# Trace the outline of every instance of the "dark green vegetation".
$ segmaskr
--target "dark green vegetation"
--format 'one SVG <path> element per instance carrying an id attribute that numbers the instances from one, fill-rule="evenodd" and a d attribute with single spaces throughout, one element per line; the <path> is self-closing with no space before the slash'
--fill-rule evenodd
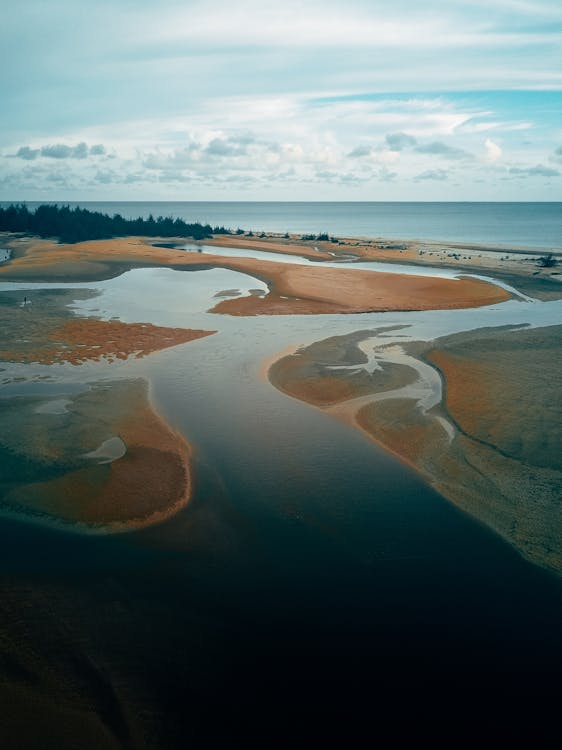
<path id="1" fill-rule="evenodd" d="M 326 241 L 324 242 L 332 241 L 329 235 L 325 232 L 321 232 L 316 235 L 314 234 L 306 234 L 302 235 L 302 240 L 310 241 L 314 240 L 319 241 Z"/>
<path id="2" fill-rule="evenodd" d="M 557 266 L 557 260 L 551 252 L 546 255 L 541 257 L 537 261 L 537 265 L 544 268 L 551 268 Z"/>
<path id="3" fill-rule="evenodd" d="M 191 237 L 202 240 L 215 234 L 227 234 L 231 232 L 223 226 L 213 228 L 209 225 L 203 225 L 199 223 L 188 223 L 178 218 L 160 216 L 156 219 L 151 215 L 147 218 L 126 219 L 119 214 L 109 215 L 77 207 L 71 208 L 67 205 L 41 205 L 34 211 L 30 211 L 25 204 L 13 204 L 5 208 L 0 207 L 0 231 L 21 232 L 37 235 L 41 237 L 57 237 L 61 242 L 68 243 L 135 235 L 165 237 Z"/>

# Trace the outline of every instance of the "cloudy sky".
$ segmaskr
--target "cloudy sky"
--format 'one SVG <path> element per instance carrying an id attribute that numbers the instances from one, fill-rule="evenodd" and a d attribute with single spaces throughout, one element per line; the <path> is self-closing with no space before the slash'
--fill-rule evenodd
<path id="1" fill-rule="evenodd" d="M 384 0 L 275 0 L 207 0 L 20 0 L 3 6 L 1 22 L 0 200 L 562 200 L 562 2 L 558 0 Z"/>

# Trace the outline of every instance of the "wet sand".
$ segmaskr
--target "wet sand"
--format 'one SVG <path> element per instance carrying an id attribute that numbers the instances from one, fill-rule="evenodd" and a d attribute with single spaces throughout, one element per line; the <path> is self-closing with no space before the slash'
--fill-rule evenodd
<path id="1" fill-rule="evenodd" d="M 463 510 L 491 527 L 534 563 L 562 574 L 562 515 L 559 508 L 562 491 L 562 463 L 560 459 L 562 398 L 559 377 L 562 366 L 562 326 L 525 330 L 486 329 L 445 337 L 430 344 L 405 345 L 405 349 L 439 370 L 443 381 L 444 399 L 434 407 L 424 412 L 405 388 L 401 395 L 370 403 L 364 396 L 366 375 L 340 369 L 336 378 L 330 367 L 341 365 L 342 355 L 350 365 L 358 361 L 357 351 L 346 358 L 345 351 L 363 336 L 360 332 L 349 337 L 334 337 L 274 363 L 269 370 L 271 382 L 286 394 L 320 407 L 363 430 L 372 439 L 419 471 L 437 490 Z M 412 372 L 409 367 L 384 365 L 385 376 L 370 382 L 373 393 L 403 388 Z"/>
<path id="2" fill-rule="evenodd" d="M 185 439 L 166 424 L 150 407 L 146 382 L 140 379 L 94 384 L 85 393 L 66 399 L 62 409 L 54 410 L 42 409 L 45 399 L 34 397 L 10 399 L 3 409 L 5 424 L 10 428 L 0 441 L 0 451 L 11 458 L 11 468 L 3 476 L 1 510 L 56 525 L 65 525 L 78 531 L 108 533 L 140 528 L 165 520 L 186 505 L 191 495 L 190 451 Z M 118 440 L 125 449 L 116 455 L 107 445 Z"/>
<path id="3" fill-rule="evenodd" d="M 76 319 L 67 321 L 44 333 L 47 340 L 40 344 L 16 347 L 8 350 L 0 350 L 0 359 L 9 362 L 36 363 L 46 365 L 65 362 L 78 366 L 88 361 L 126 359 L 131 356 L 140 358 L 154 352 L 211 335 L 215 331 L 208 331 L 161 327 L 146 323 L 125 323 L 118 321 L 104 321 L 93 319 Z"/>
<path id="4" fill-rule="evenodd" d="M 21 396 L 5 399 L 2 406 L 5 429 L 0 440 L 0 452 L 4 466 L 0 481 L 2 501 L 0 508 L 6 512 L 57 525 L 61 523 L 80 531 L 114 532 L 151 525 L 171 516 L 186 504 L 190 496 L 189 448 L 183 437 L 166 425 L 149 405 L 147 384 L 143 381 L 118 381 L 102 385 L 93 384 L 85 394 L 58 399 Z M 67 363 L 77 366 L 102 359 L 107 362 L 145 356 L 160 350 L 210 335 L 214 332 L 78 317 L 69 306 L 72 301 L 94 297 L 91 290 L 34 289 L 32 304 L 22 305 L 22 291 L 8 291 L 1 294 L 0 325 L 5 348 L 0 354 L 2 361 L 47 365 Z M 9 384 L 15 378 L 5 373 L 2 383 Z M 121 445 L 123 450 L 115 454 L 114 445 Z"/>
<path id="5" fill-rule="evenodd" d="M 453 309 L 489 305 L 507 300 L 511 297 L 505 290 L 486 282 L 474 279 L 455 280 L 355 270 L 283 264 L 246 258 L 228 258 L 206 254 L 203 263 L 200 256 L 176 250 L 154 246 L 141 237 L 81 243 L 65 246 L 42 240 L 31 240 L 14 253 L 14 259 L 0 269 L 0 280 L 81 280 L 112 277 L 128 268 L 147 266 L 162 266 L 176 269 L 222 267 L 248 274 L 266 282 L 271 292 L 263 298 L 256 296 L 221 301 L 211 312 L 235 315 L 347 313 L 400 310 Z"/>
<path id="6" fill-rule="evenodd" d="M 115 320 L 105 321 L 94 318 L 85 318 L 76 314 L 69 306 L 74 301 L 92 298 L 96 294 L 89 290 L 40 289 L 32 292 L 31 301 L 26 305 L 22 305 L 23 291 L 5 291 L 0 296 L 0 359 L 6 362 L 35 363 L 47 365 L 64 362 L 77 365 L 90 361 L 125 359 L 129 357 L 141 358 L 157 351 L 212 335 L 216 331 L 209 331 L 157 326 L 149 323 L 125 323 Z"/>
<path id="7" fill-rule="evenodd" d="M 268 377 L 271 383 L 288 395 L 319 407 L 326 407 L 360 397 L 403 386 L 413 382 L 416 378 L 415 371 L 405 367 L 389 365 L 383 369 L 369 373 L 361 367 L 368 359 L 356 346 L 363 340 L 387 329 L 379 329 L 375 331 L 359 331 L 350 335 L 333 337 L 313 344 L 270 362 Z"/>

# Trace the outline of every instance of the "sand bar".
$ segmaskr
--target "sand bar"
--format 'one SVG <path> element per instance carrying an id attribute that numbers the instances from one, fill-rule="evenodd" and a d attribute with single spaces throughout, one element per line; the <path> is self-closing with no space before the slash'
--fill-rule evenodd
<path id="1" fill-rule="evenodd" d="M 146 381 L 138 379 L 95 384 L 86 392 L 70 399 L 67 409 L 57 414 L 37 409 L 37 398 L 10 400 L 5 407 L 5 420 L 12 430 L 0 440 L 0 449 L 11 455 L 14 471 L 13 484 L 7 483 L 1 507 L 6 512 L 57 525 L 64 525 L 80 532 L 111 533 L 146 527 L 169 518 L 186 505 L 191 495 L 190 449 L 184 437 L 169 427 L 149 405 Z M 101 446 L 117 438 L 124 444 L 125 452 L 114 461 L 98 455 Z M 18 480 L 17 472 L 20 462 L 25 468 L 27 482 Z"/>
<path id="2" fill-rule="evenodd" d="M 65 362 L 78 366 L 88 361 L 126 359 L 131 356 L 140 358 L 153 352 L 201 338 L 216 333 L 211 331 L 161 327 L 146 323 L 125 323 L 118 321 L 105 321 L 93 319 L 71 319 L 54 326 L 51 330 L 45 331 L 45 337 L 41 342 L 37 341 L 32 345 L 16 347 L 0 351 L 0 359 L 4 361 L 35 363 L 46 365 Z"/>
<path id="3" fill-rule="evenodd" d="M 442 494 L 460 508 L 490 526 L 531 561 L 562 575 L 562 514 L 559 507 L 562 494 L 562 465 L 559 448 L 562 442 L 560 373 L 562 369 L 562 326 L 525 330 L 485 329 L 448 336 L 434 342 L 403 345 L 415 356 L 438 370 L 443 382 L 441 402 L 426 411 L 407 389 L 412 376 L 410 367 L 385 366 L 372 378 L 361 372 L 361 352 L 349 350 L 371 331 L 326 339 L 279 360 L 268 369 L 271 383 L 287 394 L 323 409 L 363 431 L 365 435 L 414 468 Z M 344 361 L 358 368 L 340 368 Z M 382 392 L 389 391 L 389 398 L 380 400 Z M 379 399 L 368 399 L 369 390 Z"/>
<path id="4" fill-rule="evenodd" d="M 283 264 L 249 258 L 230 258 L 205 254 L 204 260 L 200 255 L 167 248 L 155 247 L 144 238 L 128 238 L 62 245 L 43 240 L 30 240 L 26 246 L 21 245 L 13 260 L 0 269 L 0 280 L 79 280 L 107 278 L 134 267 L 159 266 L 175 268 L 222 267 L 248 274 L 266 282 L 271 290 L 265 298 L 254 296 L 222 301 L 213 308 L 213 312 L 235 315 L 347 313 L 401 310 L 454 309 L 494 304 L 509 299 L 511 294 L 494 285 L 477 279 L 451 279 L 371 272 L 358 270 Z"/>

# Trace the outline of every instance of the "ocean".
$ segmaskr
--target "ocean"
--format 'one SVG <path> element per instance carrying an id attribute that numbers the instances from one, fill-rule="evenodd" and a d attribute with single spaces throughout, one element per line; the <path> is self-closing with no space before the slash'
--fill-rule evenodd
<path id="1" fill-rule="evenodd" d="M 335 236 L 380 237 L 396 239 L 420 239 L 450 242 L 478 243 L 512 247 L 520 246 L 537 248 L 562 249 L 562 202 L 280 202 L 80 202 L 70 204 L 111 214 L 119 213 L 128 218 L 152 214 L 178 217 L 186 220 L 256 231 L 311 233 L 325 232 Z M 38 206 L 41 202 L 27 202 L 30 207 Z"/>

